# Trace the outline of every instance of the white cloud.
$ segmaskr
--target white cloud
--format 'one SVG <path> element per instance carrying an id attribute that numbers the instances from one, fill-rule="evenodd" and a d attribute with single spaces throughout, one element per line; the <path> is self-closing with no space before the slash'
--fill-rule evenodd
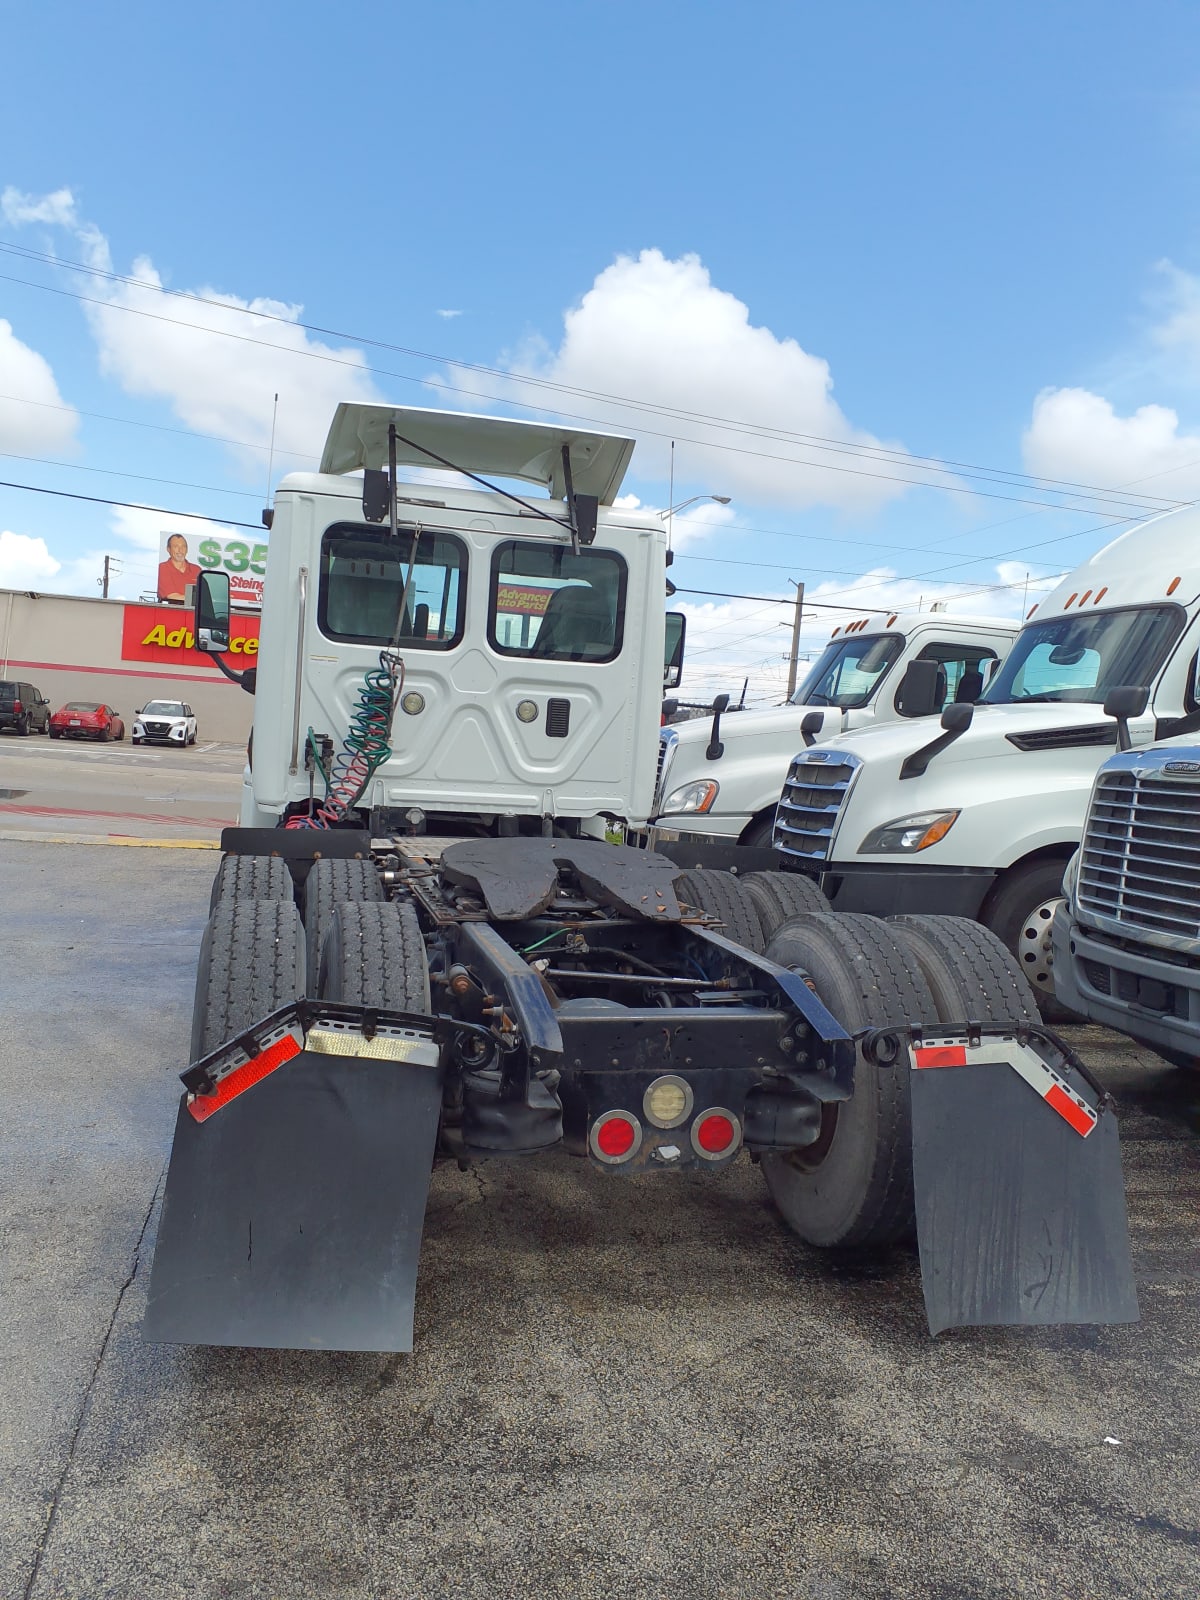
<path id="1" fill-rule="evenodd" d="M 56 383 L 52 369 L 44 357 L 17 338 L 9 322 L 0 317 L 0 452 L 21 455 L 41 455 L 69 450 L 73 444 L 78 420 L 77 411 L 65 403 Z"/>
<path id="2" fill-rule="evenodd" d="M 238 442 L 237 455 L 259 472 L 271 434 L 274 395 L 279 394 L 276 452 L 281 456 L 318 457 L 336 404 L 340 401 L 373 401 L 379 399 L 360 349 L 327 345 L 295 325 L 303 308 L 263 296 L 247 299 L 204 286 L 192 291 L 199 299 L 174 299 L 159 292 L 163 279 L 149 257 L 135 259 L 127 283 L 96 276 L 89 291 L 103 303 L 85 307 L 103 370 L 131 394 L 166 399 L 186 427 Z M 14 194 L 4 213 L 11 222 L 46 221 L 72 229 L 89 264 L 102 273 L 113 270 L 108 240 L 94 225 L 79 221 L 70 191 L 62 190 L 44 198 Z"/>
<path id="3" fill-rule="evenodd" d="M 658 249 L 646 249 L 636 257 L 621 256 L 599 275 L 577 306 L 565 313 L 563 338 L 556 351 L 536 343 L 510 362 L 515 396 L 537 406 L 553 405 L 553 395 L 521 379 L 536 378 L 745 423 L 752 431 L 738 434 L 696 420 L 670 420 L 594 398 L 563 397 L 566 410 L 582 409 L 604 425 L 636 432 L 644 426 L 668 437 L 642 436 L 635 462 L 639 475 L 666 479 L 669 435 L 676 438 L 676 465 L 691 483 L 703 474 L 713 492 L 728 492 L 750 502 L 800 507 L 820 504 L 855 511 L 871 510 L 904 491 L 903 486 L 851 472 L 822 470 L 814 461 L 849 469 L 858 465 L 850 455 L 823 455 L 797 441 L 762 436 L 755 425 L 876 447 L 880 441 L 851 425 L 833 398 L 829 363 L 767 328 L 752 325 L 747 305 L 715 285 L 697 255 L 668 260 Z M 807 466 L 768 458 L 809 457 Z M 877 468 L 903 475 L 903 462 Z"/>
<path id="4" fill-rule="evenodd" d="M 451 320 L 462 316 L 464 312 L 460 309 L 438 309 L 435 315 L 445 320 Z"/>
<path id="5" fill-rule="evenodd" d="M 1177 499 L 1200 495 L 1200 434 L 1181 430 L 1178 414 L 1168 406 L 1145 404 L 1127 416 L 1119 415 L 1108 399 L 1082 388 L 1047 389 L 1036 397 L 1031 422 L 1023 437 L 1022 446 L 1026 470 L 1038 475 L 1107 487 L 1147 484 L 1148 492 Z"/>
<path id="6" fill-rule="evenodd" d="M 13 227 L 37 223 L 68 227 L 76 226 L 76 208 L 72 192 L 65 188 L 40 197 L 23 193 L 8 185 L 0 196 L 0 216 Z"/>
<path id="7" fill-rule="evenodd" d="M 6 530 L 0 530 L 0 588 L 23 590 L 39 588 L 61 571 L 61 564 L 50 553 L 44 539 Z"/>

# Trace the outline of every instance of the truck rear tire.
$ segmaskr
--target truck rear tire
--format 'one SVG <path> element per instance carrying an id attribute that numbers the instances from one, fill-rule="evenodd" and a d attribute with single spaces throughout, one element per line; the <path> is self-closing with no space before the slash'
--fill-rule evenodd
<path id="1" fill-rule="evenodd" d="M 831 909 L 828 901 L 814 882 L 801 874 L 778 871 L 761 871 L 738 876 L 738 881 L 756 904 L 765 939 L 769 941 L 785 922 L 796 916 L 808 913 L 826 913 Z"/>
<path id="2" fill-rule="evenodd" d="M 407 901 L 361 901 L 344 903 L 336 908 L 323 951 L 318 992 L 325 999 L 353 1004 L 430 1014 L 432 1009 L 428 966 L 423 937 L 414 907 Z"/>
<path id="3" fill-rule="evenodd" d="M 1014 956 L 992 931 L 969 919 L 954 916 L 902 915 L 888 919 L 890 928 L 909 947 L 931 991 L 940 1022 L 957 1023 L 968 1021 L 1005 1024 L 1039 1023 L 1038 1000 Z"/>
<path id="4" fill-rule="evenodd" d="M 821 1134 L 816 1143 L 790 1154 L 764 1154 L 761 1165 L 772 1198 L 791 1229 L 808 1243 L 825 1248 L 885 1246 L 912 1236 L 914 1224 L 909 1073 L 897 1067 L 879 1068 L 857 1053 L 853 1098 L 823 1107 Z M 823 913 L 799 917 L 780 928 L 767 949 L 768 958 L 805 975 L 822 1001 L 849 1032 L 935 1019 L 935 1004 L 912 952 L 883 921 L 866 915 Z"/>
<path id="5" fill-rule="evenodd" d="M 676 896 L 681 902 L 717 918 L 723 923 L 725 936 L 757 954 L 763 954 L 767 943 L 757 903 L 740 881 L 731 873 L 713 870 L 698 869 L 680 874 L 675 881 Z"/>
<path id="6" fill-rule="evenodd" d="M 335 911 L 339 905 L 349 902 L 378 902 L 384 900 L 384 889 L 376 869 L 371 861 L 356 859 L 323 859 L 315 862 L 307 877 L 304 895 L 304 922 L 307 934 L 309 978 L 315 984 L 320 973 L 324 941 L 332 926 Z"/>
<path id="7" fill-rule="evenodd" d="M 214 881 L 210 899 L 210 913 L 225 898 L 291 901 L 294 897 L 293 882 L 286 863 L 282 858 L 271 856 L 229 855 L 223 858 Z"/>
<path id="8" fill-rule="evenodd" d="M 1071 1011 L 1055 998 L 1053 982 L 1050 931 L 1055 906 L 1060 898 L 1064 861 L 1055 859 L 1030 862 L 1012 869 L 1003 876 L 981 912 L 980 920 L 994 932 L 1015 957 L 1037 997 L 1042 1017 L 1048 1022 L 1077 1020 Z"/>
<path id="9" fill-rule="evenodd" d="M 294 902 L 287 900 L 256 900 L 228 897 L 221 900 L 210 917 L 201 946 L 194 1003 L 190 1058 L 193 1062 L 272 1011 L 304 995 L 306 972 L 304 931 Z"/>

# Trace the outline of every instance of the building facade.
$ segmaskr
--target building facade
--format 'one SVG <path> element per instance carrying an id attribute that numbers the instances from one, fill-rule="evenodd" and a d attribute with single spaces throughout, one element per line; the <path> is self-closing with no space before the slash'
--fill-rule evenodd
<path id="1" fill-rule="evenodd" d="M 30 681 L 57 709 L 69 699 L 110 703 L 130 727 L 134 713 L 149 699 L 183 700 L 193 707 L 201 740 L 246 744 L 252 720 L 253 699 L 221 673 L 212 660 L 193 649 L 191 610 L 177 605 L 150 604 L 0 589 L 0 678 Z M 258 647 L 259 613 L 243 610 L 232 615 L 231 649 L 224 659 L 233 671 L 253 667 Z"/>

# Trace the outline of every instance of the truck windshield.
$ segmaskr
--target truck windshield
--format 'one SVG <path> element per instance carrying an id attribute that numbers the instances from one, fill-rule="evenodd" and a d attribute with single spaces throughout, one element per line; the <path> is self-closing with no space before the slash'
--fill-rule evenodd
<path id="1" fill-rule="evenodd" d="M 1168 651 L 1178 637 L 1185 618 L 1181 608 L 1171 605 L 1159 606 L 1069 615 L 1030 624 L 1021 631 L 1012 649 L 981 699 L 984 704 L 1025 704 L 1043 702 L 1076 702 L 1102 704 L 1110 688 L 1151 685 Z"/>
<path id="2" fill-rule="evenodd" d="M 450 649 L 462 636 L 467 551 L 461 541 L 446 533 L 423 530 L 416 537 L 416 554 L 413 560 L 414 529 L 402 529 L 394 544 L 387 530 L 343 524 L 327 529 L 322 539 L 318 618 L 321 631 L 329 638 L 348 642 L 384 645 L 393 642 L 417 649 Z"/>
<path id="3" fill-rule="evenodd" d="M 888 669 L 901 652 L 904 642 L 903 636 L 894 634 L 878 635 L 865 634 L 830 642 L 792 696 L 790 703 L 796 705 L 833 706 L 843 709 L 858 708 L 868 703 Z"/>

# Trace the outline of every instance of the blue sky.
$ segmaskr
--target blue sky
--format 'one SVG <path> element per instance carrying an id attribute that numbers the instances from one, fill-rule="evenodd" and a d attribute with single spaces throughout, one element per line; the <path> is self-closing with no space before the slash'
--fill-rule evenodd
<path id="1" fill-rule="evenodd" d="M 192 14 L 135 2 L 110 10 L 51 3 L 5 8 L 0 176 L 0 478 L 254 522 L 266 495 L 271 393 L 281 390 L 279 473 L 315 454 L 337 398 L 371 398 L 542 415 L 551 406 L 640 436 L 629 488 L 648 506 L 667 504 L 667 439 L 676 438 L 676 500 L 708 490 L 734 497 L 676 520 L 680 588 L 780 597 L 802 578 L 812 602 L 889 606 L 963 595 L 965 608 L 1017 612 L 1030 585 L 1079 561 L 1127 517 L 1200 494 L 1199 14 L 1188 4 L 855 5 L 644 3 L 234 6 L 219 0 Z M 123 562 L 116 592 L 136 596 L 148 581 L 162 516 L 0 488 L 0 585 L 92 592 L 106 551 Z M 782 681 L 786 606 L 690 595 L 693 685 L 741 678 L 770 700 Z M 162 297 L 154 284 L 222 299 L 223 309 Z M 806 648 L 842 617 L 812 609 Z M 1087 485 L 1068 500 L 1045 479 Z"/>

